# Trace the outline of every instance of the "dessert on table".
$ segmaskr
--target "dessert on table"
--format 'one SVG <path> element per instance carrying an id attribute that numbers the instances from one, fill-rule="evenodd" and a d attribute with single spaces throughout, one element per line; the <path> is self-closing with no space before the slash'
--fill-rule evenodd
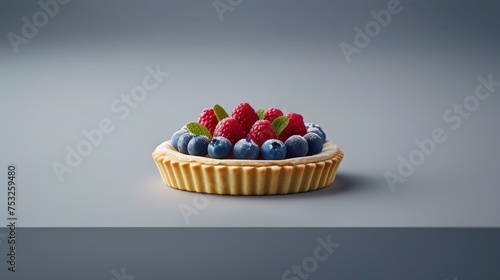
<path id="1" fill-rule="evenodd" d="M 320 125 L 313 123 L 306 123 L 301 114 L 291 112 L 285 115 L 282 111 L 274 107 L 256 110 L 249 103 L 241 103 L 229 114 L 219 105 L 202 110 L 197 122 L 191 122 L 172 134 L 171 139 L 159 145 L 153 152 L 153 156 L 165 184 L 173 188 L 195 192 L 234 195 L 271 195 L 297 193 L 320 189 L 332 184 L 344 155 L 337 145 L 327 139 L 326 134 Z"/>

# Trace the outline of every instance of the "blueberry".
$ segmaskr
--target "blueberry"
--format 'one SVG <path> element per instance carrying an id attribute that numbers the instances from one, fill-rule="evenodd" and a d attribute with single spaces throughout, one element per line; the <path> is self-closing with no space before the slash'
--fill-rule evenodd
<path id="1" fill-rule="evenodd" d="M 312 132 L 317 133 L 322 139 L 324 144 L 325 141 L 326 143 L 326 134 L 323 129 L 322 129 L 320 125 L 313 123 L 305 123 L 307 130 L 307 132 Z"/>
<path id="2" fill-rule="evenodd" d="M 189 154 L 195 156 L 201 156 L 203 157 L 207 155 L 208 151 L 208 146 L 210 142 L 209 138 L 205 136 L 201 135 L 197 135 L 192 138 L 189 142 L 187 147 L 188 151 Z"/>
<path id="3" fill-rule="evenodd" d="M 208 153 L 211 158 L 220 159 L 227 159 L 229 156 L 232 150 L 232 146 L 230 141 L 224 137 L 214 137 L 208 146 Z"/>
<path id="4" fill-rule="evenodd" d="M 286 140 L 285 145 L 287 150 L 287 154 L 289 158 L 302 157 L 307 155 L 308 153 L 308 148 L 309 148 L 307 140 L 303 137 L 299 135 L 293 135 Z"/>
<path id="5" fill-rule="evenodd" d="M 318 124 L 314 123 L 305 123 L 306 128 L 316 127 L 320 127 Z"/>
<path id="6" fill-rule="evenodd" d="M 189 154 L 188 149 L 188 145 L 190 141 L 190 140 L 195 136 L 190 133 L 184 133 L 179 137 L 178 144 L 178 151 L 184 154 Z"/>
<path id="7" fill-rule="evenodd" d="M 178 141 L 181 135 L 187 133 L 188 131 L 184 129 L 180 129 L 173 134 L 171 138 L 171 144 L 177 151 L 178 149 Z"/>
<path id="8" fill-rule="evenodd" d="M 276 139 L 270 139 L 263 143 L 261 147 L 261 151 L 262 155 L 265 160 L 281 160 L 285 158 L 287 151 L 285 144 L 281 141 Z"/>
<path id="9" fill-rule="evenodd" d="M 308 132 L 304 137 L 306 140 L 308 144 L 308 154 L 306 155 L 314 155 L 320 153 L 323 149 L 323 143 L 324 143 L 322 139 L 318 134 L 312 132 Z"/>
<path id="10" fill-rule="evenodd" d="M 322 129 L 318 127 L 310 127 L 312 128 L 308 128 L 307 131 L 309 133 L 314 133 L 318 135 L 321 139 L 323 143 L 326 142 L 326 135 Z"/>
<path id="11" fill-rule="evenodd" d="M 254 160 L 258 158 L 260 150 L 258 146 L 253 140 L 249 139 L 242 139 L 239 141 L 234 145 L 233 152 L 235 159 L 245 159 Z"/>

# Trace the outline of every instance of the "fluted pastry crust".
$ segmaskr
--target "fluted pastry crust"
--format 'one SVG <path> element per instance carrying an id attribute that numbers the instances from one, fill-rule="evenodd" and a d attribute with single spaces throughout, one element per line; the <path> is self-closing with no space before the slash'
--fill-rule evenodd
<path id="1" fill-rule="evenodd" d="M 270 195 L 296 193 L 316 190 L 332 184 L 343 156 L 342 152 L 337 145 L 327 141 L 324 145 L 323 150 L 320 154 L 304 157 L 280 160 L 240 160 L 228 159 L 222 160 L 205 157 L 197 157 L 183 154 L 174 149 L 169 140 L 158 146 L 152 154 L 165 184 L 174 188 L 193 192 L 235 195 Z"/>

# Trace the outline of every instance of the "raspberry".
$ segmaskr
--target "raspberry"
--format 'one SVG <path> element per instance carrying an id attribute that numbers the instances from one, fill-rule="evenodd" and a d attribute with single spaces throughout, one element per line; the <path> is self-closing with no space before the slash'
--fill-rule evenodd
<path id="1" fill-rule="evenodd" d="M 207 108 L 203 110 L 202 111 L 198 120 L 198 123 L 202 125 L 206 128 L 213 134 L 218 123 L 218 120 L 214 111 L 212 108 Z"/>
<path id="2" fill-rule="evenodd" d="M 267 120 L 271 122 L 271 123 L 277 118 L 284 115 L 282 111 L 276 108 L 272 107 L 265 112 L 265 120 Z"/>
<path id="3" fill-rule="evenodd" d="M 253 125 L 247 137 L 251 139 L 260 147 L 265 141 L 276 138 L 276 134 L 273 129 L 271 125 L 271 122 L 267 120 L 259 120 Z"/>
<path id="4" fill-rule="evenodd" d="M 286 142 L 287 139 L 291 136 L 296 135 L 303 136 L 307 133 L 307 129 L 304 122 L 302 115 L 295 113 L 288 113 L 287 116 L 289 119 L 289 123 L 287 127 L 283 130 L 279 137 L 279 140 Z"/>
<path id="5" fill-rule="evenodd" d="M 224 137 L 230 141 L 233 146 L 240 140 L 244 138 L 245 138 L 246 134 L 243 131 L 239 123 L 236 119 L 229 117 L 231 118 L 226 118 L 219 122 L 215 129 L 213 136 L 214 137 Z"/>
<path id="6" fill-rule="evenodd" d="M 259 117 L 253 108 L 247 103 L 241 103 L 234 109 L 231 116 L 239 122 L 244 133 L 246 136 L 250 131 L 250 130 L 255 122 L 259 120 Z"/>

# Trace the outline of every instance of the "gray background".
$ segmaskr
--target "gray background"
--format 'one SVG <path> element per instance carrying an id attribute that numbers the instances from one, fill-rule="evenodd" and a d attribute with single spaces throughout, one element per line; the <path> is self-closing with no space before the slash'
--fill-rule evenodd
<path id="1" fill-rule="evenodd" d="M 473 93 L 478 83 L 477 77 L 492 74 L 493 80 L 500 81 L 500 28 L 497 5 L 492 1 L 401 1 L 402 11 L 348 63 L 339 47 L 340 42 L 353 43 L 356 26 L 363 28 L 373 18 L 369 11 L 386 9 L 387 1 L 245 1 L 220 20 L 211 1 L 73 1 L 63 6 L 55 17 L 15 53 L 7 38 L 8 32 L 21 33 L 22 17 L 30 18 L 41 9 L 35 1 L 5 1 L 0 12 L 0 117 L 2 182 L 6 180 L 6 166 L 14 162 L 18 168 L 18 205 L 19 225 L 29 227 L 75 227 L 264 226 L 318 226 L 431 227 L 438 226 L 479 227 L 500 225 L 498 162 L 500 87 L 456 131 L 443 121 L 443 112 Z M 234 197 L 210 195 L 208 206 L 185 221 L 179 209 L 181 205 L 193 205 L 194 194 L 165 187 L 151 157 L 152 150 L 186 122 L 195 121 L 203 108 L 219 103 L 229 110 L 242 101 L 248 101 L 256 108 L 274 106 L 304 114 L 306 120 L 321 123 L 330 139 L 339 145 L 346 155 L 334 185 L 320 191 L 295 195 L 268 197 Z M 64 162 L 66 145 L 73 147 L 84 138 L 81 130 L 97 128 L 103 117 L 112 119 L 117 128 L 60 183 L 50 166 L 53 161 Z M 445 131 L 449 138 L 392 193 L 383 175 L 387 171 L 397 172 L 399 154 L 405 157 L 416 147 L 413 141 L 430 137 L 431 131 L 438 126 Z M 141 83 L 148 65 L 158 65 L 171 75 L 123 121 L 110 109 L 111 102 Z M 6 199 L 0 199 L 0 209 L 6 209 Z"/>
<path id="2" fill-rule="evenodd" d="M 500 268 L 497 264 L 500 257 L 500 229 L 449 229 L 315 228 L 125 228 L 21 228 L 19 232 L 18 269 L 15 274 L 7 271 L 5 263 L 6 256 L 1 253 L 0 278 L 5 279 L 79 279 L 134 280 L 123 276 L 130 276 L 137 280 L 148 279 L 169 279 L 182 280 L 208 279 L 212 280 L 235 279 L 271 279 L 296 280 L 298 275 L 282 278 L 284 272 L 302 264 L 303 260 L 314 256 L 314 250 L 321 244 L 316 240 L 330 241 L 339 245 L 325 261 L 318 263 L 317 269 L 307 274 L 310 280 L 359 279 L 461 280 L 468 279 L 486 280 L 497 279 L 500 274 Z M 124 277 L 114 277 L 113 271 L 117 272 Z M 323 257 L 327 251 L 320 249 L 319 253 Z"/>

